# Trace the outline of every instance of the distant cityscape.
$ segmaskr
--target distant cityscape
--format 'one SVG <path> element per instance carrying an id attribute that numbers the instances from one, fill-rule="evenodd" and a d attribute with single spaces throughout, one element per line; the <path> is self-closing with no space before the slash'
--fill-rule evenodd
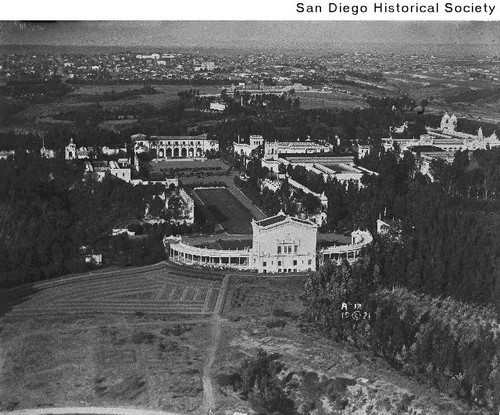
<path id="1" fill-rule="evenodd" d="M 17 80 L 48 80 L 54 77 L 59 77 L 66 81 L 78 83 L 97 82 L 111 83 L 158 82 L 213 83 L 218 85 L 233 82 L 273 85 L 300 83 L 307 85 L 326 84 L 340 80 L 351 81 L 370 86 L 386 74 L 405 82 L 407 77 L 418 78 L 422 85 L 437 80 L 460 81 L 485 80 L 499 83 L 500 55 L 476 57 L 451 58 L 429 54 L 391 54 L 391 59 L 386 59 L 384 54 L 374 53 L 338 53 L 320 57 L 300 57 L 285 53 L 278 54 L 260 53 L 229 56 L 154 51 L 150 52 L 95 53 L 91 55 L 75 54 L 3 54 L 0 69 L 0 76 L 3 82 Z"/>

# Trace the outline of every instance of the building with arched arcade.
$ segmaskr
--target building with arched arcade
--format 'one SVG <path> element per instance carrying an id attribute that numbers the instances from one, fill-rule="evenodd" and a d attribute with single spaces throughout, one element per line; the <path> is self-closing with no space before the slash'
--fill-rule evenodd
<path id="1" fill-rule="evenodd" d="M 344 259 L 350 262 L 355 262 L 362 248 L 372 242 L 372 235 L 367 231 L 356 231 L 351 234 L 351 243 L 318 249 L 317 244 L 317 233 L 318 225 L 309 221 L 286 215 L 281 212 L 274 216 L 257 221 L 252 220 L 252 246 L 241 249 L 215 249 L 190 245 L 179 236 L 165 237 L 163 241 L 169 258 L 172 262 L 199 267 L 224 268 L 253 271 L 261 273 L 285 273 L 315 271 L 317 267 L 328 261 L 340 261 Z"/>
<path id="2" fill-rule="evenodd" d="M 477 150 L 482 150 L 500 147 L 500 138 L 499 140 L 495 131 L 489 137 L 485 137 L 482 129 L 480 126 L 476 135 L 463 132 L 457 131 L 458 119 L 454 114 L 450 115 L 446 112 L 441 119 L 439 128 L 426 127 L 426 134 L 420 135 L 418 139 L 406 137 L 402 138 L 391 137 L 382 139 L 385 150 L 392 150 L 395 142 L 399 147 L 401 152 L 419 147 L 434 147 L 445 151 L 452 152 L 468 150 L 472 151 Z M 407 123 L 401 127 L 393 130 L 395 132 L 405 132 L 409 124 Z"/>
<path id="3" fill-rule="evenodd" d="M 218 141 L 208 139 L 207 134 L 203 134 L 196 136 L 147 136 L 143 134 L 136 134 L 131 136 L 135 153 L 148 152 L 155 149 L 156 153 L 156 158 L 160 160 L 182 158 L 205 158 L 208 152 L 219 150 L 219 146 Z"/>

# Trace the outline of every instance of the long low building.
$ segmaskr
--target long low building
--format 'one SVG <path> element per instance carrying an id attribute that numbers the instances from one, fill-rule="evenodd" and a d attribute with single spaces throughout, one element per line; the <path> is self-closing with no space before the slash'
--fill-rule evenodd
<path id="1" fill-rule="evenodd" d="M 324 180 L 335 179 L 344 184 L 347 184 L 352 181 L 358 183 L 361 187 L 361 179 L 364 174 L 373 175 L 379 174 L 355 165 L 353 156 L 315 156 L 304 157 L 296 156 L 288 156 L 276 159 L 262 159 L 261 164 L 272 172 L 277 173 L 279 170 L 279 165 L 283 164 L 287 168 L 290 164 L 292 167 L 301 166 L 313 173 L 323 176 Z"/>
<path id="2" fill-rule="evenodd" d="M 209 140 L 207 134 L 203 134 L 196 136 L 152 136 L 148 137 L 143 134 L 136 134 L 131 136 L 134 146 L 135 153 L 147 152 L 151 150 L 156 150 L 156 158 L 162 160 L 176 158 L 202 158 L 206 157 L 208 152 L 213 151 L 219 151 L 219 145 L 217 140 Z"/>
<path id="3" fill-rule="evenodd" d="M 233 250 L 215 249 L 192 246 L 183 241 L 181 236 L 165 237 L 163 242 L 170 260 L 176 263 L 200 267 L 224 268 L 251 271 L 256 271 L 260 273 L 284 273 L 314 271 L 328 260 L 339 261 L 345 259 L 351 262 L 356 260 L 361 249 L 372 242 L 372 235 L 366 231 L 354 231 L 351 236 L 351 244 L 327 247 L 317 251 L 317 233 L 318 225 L 309 221 L 286 215 L 281 212 L 277 215 L 258 221 L 252 220 L 253 235 L 251 247 Z"/>
<path id="4" fill-rule="evenodd" d="M 373 236 L 367 231 L 363 231 L 357 230 L 351 233 L 351 243 L 346 245 L 331 246 L 321 249 L 318 253 L 318 264 L 322 265 L 329 261 L 340 261 L 344 259 L 350 262 L 356 261 L 361 249 L 373 242 Z"/>
<path id="5" fill-rule="evenodd" d="M 391 150 L 396 142 L 399 147 L 401 152 L 408 150 L 412 147 L 423 146 L 432 146 L 437 147 L 445 151 L 450 151 L 455 152 L 459 150 L 470 150 L 470 151 L 500 147 L 500 142 L 495 131 L 489 137 L 485 137 L 480 126 L 476 135 L 456 131 L 458 119 L 454 114 L 450 116 L 446 112 L 441 120 L 439 128 L 426 127 L 427 133 L 420 135 L 418 139 L 404 138 L 397 138 L 391 137 L 382 139 L 385 150 Z M 405 123 L 402 127 L 393 130 L 395 132 L 405 132 L 409 124 Z"/>
<path id="6" fill-rule="evenodd" d="M 281 155 L 294 154 L 318 154 L 329 153 L 332 149 L 329 144 L 323 144 L 311 141 L 312 140 L 300 141 L 264 141 L 263 136 L 259 135 L 250 135 L 248 143 L 239 141 L 233 143 L 233 151 L 235 156 L 243 156 L 246 158 L 251 158 L 252 151 L 256 150 L 258 146 L 263 146 L 264 154 L 264 159 L 277 160 Z"/>

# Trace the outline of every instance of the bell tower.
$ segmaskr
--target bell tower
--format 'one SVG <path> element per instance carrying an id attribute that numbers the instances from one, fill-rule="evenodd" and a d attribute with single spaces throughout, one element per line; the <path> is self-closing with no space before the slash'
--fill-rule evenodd
<path id="1" fill-rule="evenodd" d="M 65 148 L 65 160 L 72 160 L 76 158 L 76 146 L 74 143 L 72 137 L 70 141 L 70 142 Z"/>

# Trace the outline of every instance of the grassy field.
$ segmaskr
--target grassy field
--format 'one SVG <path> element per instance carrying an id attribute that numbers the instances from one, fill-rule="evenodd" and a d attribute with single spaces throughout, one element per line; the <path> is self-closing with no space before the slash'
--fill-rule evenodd
<path id="1" fill-rule="evenodd" d="M 247 315 L 247 313 L 256 314 L 264 316 L 271 316 L 275 313 L 280 314 L 280 312 L 289 315 L 299 315 L 303 310 L 299 297 L 303 289 L 305 277 L 302 275 L 298 276 L 289 276 L 277 278 L 262 277 L 257 280 L 253 277 L 233 277 L 228 289 L 224 305 L 224 313 L 230 318 Z"/>
<path id="2" fill-rule="evenodd" d="M 240 201 L 233 196 L 229 190 L 221 188 L 222 189 L 198 189 L 194 191 L 199 196 L 216 219 L 220 223 L 227 233 L 234 234 L 252 234 L 251 220 L 253 216 Z"/>
<path id="3" fill-rule="evenodd" d="M 114 101 L 107 101 L 104 97 L 102 104 L 105 109 L 114 109 L 130 103 L 137 104 L 149 104 L 158 107 L 164 104 L 173 102 L 178 100 L 178 93 L 192 89 L 200 90 L 200 93 L 220 93 L 221 88 L 217 86 L 204 86 L 194 87 L 191 85 L 153 85 L 153 87 L 158 93 L 149 95 L 145 94 L 127 97 Z M 67 102 L 95 102 L 95 97 L 107 93 L 114 91 L 117 93 L 136 90 L 143 88 L 143 85 L 135 84 L 129 85 L 81 85 L 74 91 L 65 98 Z"/>
<path id="4" fill-rule="evenodd" d="M 314 403 L 317 415 L 325 414 L 474 415 L 483 414 L 403 375 L 382 359 L 344 344 L 338 344 L 319 334 L 300 319 L 303 308 L 300 299 L 305 279 L 303 275 L 272 277 L 234 273 L 221 284 L 222 274 L 206 270 L 197 270 L 170 264 L 161 264 L 131 270 L 70 277 L 2 292 L 0 304 L 8 303 L 0 316 L 0 411 L 45 407 L 79 407 L 94 406 L 153 409 L 196 415 L 206 415 L 209 407 L 214 415 L 226 415 L 237 411 L 247 413 L 251 411 L 249 402 L 242 400 L 226 381 L 246 358 L 256 355 L 259 349 L 276 354 L 284 366 L 284 376 L 294 380 L 296 386 L 290 392 L 297 406 Z M 186 314 L 182 307 L 169 314 L 139 306 L 154 301 L 160 304 L 203 301 L 203 288 L 220 291 L 218 295 L 206 295 L 205 299 L 216 312 Z M 115 309 L 103 313 L 90 303 L 92 298 L 115 304 Z M 86 304 L 86 313 L 75 312 L 72 294 Z M 61 301 L 69 301 L 65 308 L 61 308 Z"/>
<path id="5" fill-rule="evenodd" d="M 153 266 L 69 277 L 1 292 L 0 298 L 1 311 L 0 348 L 0 410 L 22 407 L 53 406 L 78 406 L 91 403 L 97 406 L 120 404 L 190 413 L 201 406 L 204 344 L 207 340 L 207 320 L 214 310 L 220 291 L 221 273 L 193 270 L 173 264 L 161 263 Z"/>
<path id="6" fill-rule="evenodd" d="M 302 292 L 305 276 L 288 276 L 279 278 L 238 276 L 233 275 L 229 286 L 224 308 L 224 316 L 229 320 L 224 326 L 218 353 L 213 369 L 213 374 L 219 387 L 218 402 L 221 414 L 225 410 L 246 412 L 250 409 L 248 403 L 241 400 L 226 381 L 236 372 L 243 361 L 263 350 L 270 354 L 276 354 L 284 366 L 283 378 L 292 379 L 294 384 L 290 393 L 298 407 L 302 407 L 305 414 L 372 415 L 436 415 L 440 414 L 457 415 L 487 414 L 469 407 L 413 380 L 394 369 L 383 359 L 345 344 L 338 344 L 321 335 L 299 319 L 303 310 L 299 297 Z"/>
<path id="7" fill-rule="evenodd" d="M 99 274 L 79 277 L 67 285 L 65 279 L 37 284 L 20 289 L 0 293 L 0 312 L 10 312 L 9 316 L 32 317 L 44 315 L 48 317 L 62 313 L 79 315 L 116 313 L 123 314 L 132 314 L 151 313 L 157 315 L 186 314 L 191 315 L 208 314 L 212 313 L 220 288 L 220 274 L 196 270 L 187 271 L 182 267 L 162 263 L 145 268 L 107 272 Z"/>
<path id="8" fill-rule="evenodd" d="M 364 108 L 368 107 L 368 105 L 363 97 L 334 91 L 332 92 L 323 93 L 317 92 L 297 92 L 296 96 L 300 98 L 301 109 L 331 108 L 347 109 Z"/>
<path id="9" fill-rule="evenodd" d="M 49 103 L 34 103 L 16 116 L 16 125 L 9 126 L 6 130 L 21 126 L 36 129 L 44 127 L 38 122 L 57 122 L 50 119 L 59 113 L 78 109 L 89 105 L 96 102 L 95 97 L 112 91 L 119 92 L 144 88 L 142 84 L 132 84 L 130 85 L 83 85 L 79 86 L 71 93 L 55 102 Z M 103 108 L 109 110 L 117 110 L 131 104 L 137 105 L 148 104 L 158 107 L 166 104 L 170 104 L 178 100 L 178 92 L 189 90 L 194 88 L 202 93 L 220 93 L 221 88 L 218 86 L 198 86 L 194 87 L 191 85 L 154 85 L 153 87 L 159 93 L 150 95 L 139 95 L 125 98 L 115 101 L 105 101 L 101 103 Z M 117 129 L 125 127 L 123 123 L 115 125 L 107 123 L 103 125 L 104 128 Z"/>
<path id="10" fill-rule="evenodd" d="M 122 405 L 185 412 L 195 411 L 201 405 L 202 393 L 203 348 L 207 335 L 207 323 L 168 319 L 164 320 L 114 316 L 101 318 L 93 317 L 51 320 L 37 319 L 21 324 L 22 330 L 13 323 L 9 324 L 2 334 L 2 352 L 9 357 L 4 363 L 2 381 L 0 385 L 0 410 L 17 407 L 58 406 L 83 406 L 87 404 L 102 406 Z"/>
<path id="11" fill-rule="evenodd" d="M 149 163 L 149 167 L 153 173 L 159 173 L 163 170 L 178 169 L 197 169 L 201 170 L 206 169 L 221 169 L 222 171 L 228 168 L 227 164 L 222 161 L 218 159 L 208 159 L 203 161 L 191 160 L 178 160 L 172 159 L 165 161 L 153 162 Z"/>
<path id="12" fill-rule="evenodd" d="M 128 84 L 126 85 L 81 85 L 77 87 L 77 89 L 70 94 L 74 96 L 81 95 L 92 95 L 108 93 L 114 91 L 118 93 L 131 90 L 135 90 L 143 88 L 143 84 Z M 220 93 L 222 87 L 218 86 L 206 85 L 202 86 L 182 85 L 153 85 L 154 89 L 167 98 L 178 98 L 177 93 L 192 89 L 200 90 L 200 94 L 211 94 Z"/>

